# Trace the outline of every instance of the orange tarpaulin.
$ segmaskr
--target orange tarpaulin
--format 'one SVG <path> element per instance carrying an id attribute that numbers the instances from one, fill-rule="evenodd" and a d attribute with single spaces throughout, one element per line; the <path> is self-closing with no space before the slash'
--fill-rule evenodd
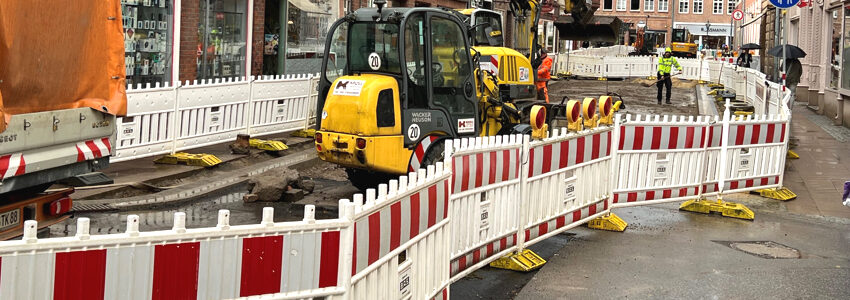
<path id="1" fill-rule="evenodd" d="M 0 90 L 2 94 L 0 101 L 0 113 L 5 121 L 0 122 L 0 132 L 4 131 L 11 115 L 62 109 L 89 107 L 120 116 L 126 114 L 126 104 L 123 33 L 120 0 L 0 0 Z"/>

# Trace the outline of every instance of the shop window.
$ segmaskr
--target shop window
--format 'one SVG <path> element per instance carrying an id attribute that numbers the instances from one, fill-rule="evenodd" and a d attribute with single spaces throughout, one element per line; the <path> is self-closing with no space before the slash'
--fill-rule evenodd
<path id="1" fill-rule="evenodd" d="M 199 40 L 197 61 L 198 69 L 197 78 L 204 79 L 240 77 L 246 75 L 246 62 L 247 40 L 245 27 L 247 20 L 247 0 L 200 0 Z"/>
<path id="2" fill-rule="evenodd" d="M 172 65 L 172 48 L 173 38 L 172 34 L 174 5 L 172 0 L 121 0 L 124 39 L 126 84 L 130 85 L 163 83 L 171 81 Z"/>
<path id="3" fill-rule="evenodd" d="M 653 11 L 654 9 L 655 4 L 654 0 L 644 0 L 644 11 Z"/>
<path id="4" fill-rule="evenodd" d="M 842 72 L 841 79 L 841 88 L 850 90 L 850 20 L 847 19 L 850 18 L 850 8 L 845 7 L 844 12 L 844 40 L 842 54 L 842 61 L 841 68 Z"/>
<path id="5" fill-rule="evenodd" d="M 842 22 L 843 18 L 841 10 L 836 9 L 829 12 L 829 15 L 832 21 L 831 32 L 831 41 L 830 43 L 831 47 L 829 79 L 829 87 L 834 89 L 838 88 L 841 72 L 842 52 L 843 52 L 841 39 L 842 33 Z"/>
<path id="6" fill-rule="evenodd" d="M 658 0 L 658 11 L 661 12 L 667 12 L 668 10 L 668 8 L 669 0 Z"/>

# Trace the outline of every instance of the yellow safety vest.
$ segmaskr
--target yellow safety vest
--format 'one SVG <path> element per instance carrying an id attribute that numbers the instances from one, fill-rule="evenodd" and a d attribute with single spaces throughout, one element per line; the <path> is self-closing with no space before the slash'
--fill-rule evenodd
<path id="1" fill-rule="evenodd" d="M 658 60 L 658 72 L 662 74 L 670 74 L 672 66 L 674 66 L 678 69 L 682 69 L 675 57 L 666 58 L 662 56 Z"/>

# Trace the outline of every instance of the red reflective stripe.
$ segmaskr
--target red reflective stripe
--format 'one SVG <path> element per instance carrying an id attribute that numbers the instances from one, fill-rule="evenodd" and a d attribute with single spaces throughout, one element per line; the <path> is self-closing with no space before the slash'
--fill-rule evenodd
<path id="1" fill-rule="evenodd" d="M 108 138 L 102 138 L 101 141 L 106 147 L 108 152 L 111 154 L 111 145 Z"/>
<path id="2" fill-rule="evenodd" d="M 390 242 L 389 246 L 391 251 L 395 249 L 400 245 L 401 231 L 401 202 L 399 201 L 390 206 L 391 229 L 390 238 Z"/>
<path id="3" fill-rule="evenodd" d="M 444 214 L 443 219 L 447 218 L 448 213 L 449 209 L 449 202 L 451 191 L 449 190 L 448 181 L 444 181 L 444 194 L 443 192 L 444 198 L 444 208 L 443 210 Z"/>
<path id="4" fill-rule="evenodd" d="M 609 204 L 608 200 L 610 199 L 605 199 L 604 204 L 604 208 L 602 209 L 607 210 L 608 210 Z"/>
<path id="5" fill-rule="evenodd" d="M 610 131 L 606 134 L 608 134 L 606 152 L 606 156 L 610 156 L 612 139 L 612 132 Z"/>
<path id="6" fill-rule="evenodd" d="M 775 124 L 768 124 L 767 126 L 767 130 L 766 143 L 773 143 L 774 136 L 775 132 Z"/>
<path id="7" fill-rule="evenodd" d="M 103 156 L 99 148 L 94 142 L 90 140 L 85 142 L 86 146 L 92 151 L 94 158 L 99 158 Z"/>
<path id="8" fill-rule="evenodd" d="M 646 194 L 645 200 L 654 200 L 655 198 L 655 191 L 647 191 Z"/>
<path id="9" fill-rule="evenodd" d="M 560 143 L 559 142 L 560 150 L 559 154 L 560 152 L 559 164 L 558 168 L 563 168 L 567 167 L 568 163 L 569 155 L 569 140 L 568 140 Z"/>
<path id="10" fill-rule="evenodd" d="M 488 258 L 489 257 L 493 255 L 494 249 L 494 243 L 489 243 L 487 246 L 487 250 L 486 254 Z"/>
<path id="11" fill-rule="evenodd" d="M 428 197 L 429 195 L 428 204 L 429 209 L 428 214 L 428 227 L 432 226 L 436 223 L 437 205 L 437 189 L 436 185 L 433 185 L 428 188 Z"/>
<path id="12" fill-rule="evenodd" d="M 601 134 L 597 134 L 592 136 L 592 153 L 591 160 L 599 158 L 599 150 L 601 142 Z"/>
<path id="13" fill-rule="evenodd" d="M 340 232 L 337 231 L 322 232 L 321 251 L 321 257 L 319 269 L 319 288 L 337 286 L 339 259 Z"/>
<path id="14" fill-rule="evenodd" d="M 579 210 L 577 210 L 573 212 L 573 222 L 576 222 L 580 220 L 581 218 L 581 211 Z"/>
<path id="15" fill-rule="evenodd" d="M 556 220 L 556 228 L 563 228 L 561 227 L 565 226 L 565 220 L 566 222 L 565 216 L 559 216 Z"/>
<path id="16" fill-rule="evenodd" d="M 479 153 L 475 155 L 476 160 L 475 175 L 475 186 L 473 187 L 478 187 L 482 186 L 483 168 L 483 153 Z"/>
<path id="17" fill-rule="evenodd" d="M 761 181 L 761 185 L 768 185 L 769 183 L 768 178 L 762 178 Z"/>
<path id="18" fill-rule="evenodd" d="M 686 133 L 685 148 L 688 149 L 693 148 L 695 128 L 693 127 L 687 127 L 686 129 Z"/>
<path id="19" fill-rule="evenodd" d="M 672 190 L 668 189 L 667 190 L 663 190 L 662 195 L 662 199 L 667 199 L 672 198 Z"/>
<path id="20" fill-rule="evenodd" d="M 687 188 L 680 188 L 679 191 L 679 195 L 677 196 L 682 197 L 683 197 L 687 195 Z"/>
<path id="21" fill-rule="evenodd" d="M 592 204 L 594 205 L 590 205 L 588 209 L 589 213 L 589 215 L 593 215 L 596 214 L 597 210 L 596 204 Z"/>
<path id="22" fill-rule="evenodd" d="M 781 126 L 781 131 L 780 140 L 776 142 L 779 142 L 784 143 L 785 139 L 786 124 L 784 122 Z"/>
<path id="23" fill-rule="evenodd" d="M 712 126 L 708 128 L 708 141 L 706 147 L 711 147 L 712 145 L 714 127 Z"/>
<path id="24" fill-rule="evenodd" d="M 745 181 L 745 187 L 752 187 L 754 184 L 754 180 L 752 179 L 750 179 Z"/>
<path id="25" fill-rule="evenodd" d="M 502 165 L 503 170 L 502 171 L 502 181 L 507 181 L 510 177 L 510 169 L 511 159 L 509 150 L 503 150 L 502 153 L 503 162 Z"/>
<path id="26" fill-rule="evenodd" d="M 106 257 L 106 249 L 98 250 L 80 251 L 56 253 L 55 259 L 55 267 L 53 289 L 53 299 L 103 299 L 105 287 Z M 49 284 L 47 281 L 43 284 Z"/>
<path id="27" fill-rule="evenodd" d="M 494 150 L 489 153 L 489 171 L 488 184 L 491 184 L 496 183 L 496 170 L 497 154 Z"/>
<path id="28" fill-rule="evenodd" d="M 631 150 L 641 150 L 643 147 L 642 142 L 643 144 L 644 127 L 634 127 L 634 131 L 633 146 Z"/>
<path id="29" fill-rule="evenodd" d="M 356 274 L 357 262 L 357 232 L 357 224 L 358 223 L 354 222 L 353 239 L 353 243 L 352 264 L 352 273 L 350 274 L 354 275 Z"/>
<path id="30" fill-rule="evenodd" d="M 668 146 L 667 144 L 668 149 L 677 149 L 679 129 L 678 127 L 671 127 L 670 126 Z"/>
<path id="31" fill-rule="evenodd" d="M 244 238 L 242 250 L 242 264 L 240 284 L 240 297 L 280 292 L 281 284 L 281 276 L 283 236 L 268 236 L 264 237 Z"/>
<path id="32" fill-rule="evenodd" d="M 196 299 L 197 295 L 197 291 L 200 244 L 199 242 L 159 245 L 155 246 L 152 292 L 152 299 Z"/>
<path id="33" fill-rule="evenodd" d="M 500 251 L 502 251 L 506 250 L 507 246 L 507 237 L 504 237 L 506 238 L 502 238 L 499 242 L 500 242 Z"/>
<path id="34" fill-rule="evenodd" d="M 462 157 L 463 170 L 462 171 L 463 176 L 462 177 L 462 182 L 460 191 L 465 191 L 469 189 L 469 182 L 470 166 L 469 155 L 467 155 Z"/>
<path id="35" fill-rule="evenodd" d="M 625 131 L 626 127 L 621 125 L 620 129 L 619 144 L 619 150 L 624 150 L 625 138 Z"/>
<path id="36" fill-rule="evenodd" d="M 627 202 L 633 202 L 637 201 L 637 194 L 636 192 L 632 192 L 627 194 Z"/>
<path id="37" fill-rule="evenodd" d="M 661 137 L 662 133 L 662 128 L 660 127 L 653 127 L 652 139 L 650 147 L 652 150 L 656 150 L 660 148 Z"/>
<path id="38" fill-rule="evenodd" d="M 368 258 L 367 263 L 370 264 L 378 260 L 380 256 L 381 229 L 380 222 L 381 222 L 380 215 L 380 211 L 375 212 L 368 216 L 369 237 Z"/>
<path id="39" fill-rule="evenodd" d="M 706 143 L 705 145 L 706 139 L 706 133 L 707 129 L 706 127 L 702 127 L 701 132 L 701 138 L 700 142 L 699 147 L 706 147 Z"/>
<path id="40" fill-rule="evenodd" d="M 548 222 L 545 222 L 541 224 L 540 225 L 538 228 L 538 236 L 542 236 L 548 233 Z"/>
<path id="41" fill-rule="evenodd" d="M 5 175 L 5 173 L 8 168 L 11 155 L 7 155 L 0 157 L 0 179 L 2 179 Z"/>
<path id="42" fill-rule="evenodd" d="M 526 229 L 525 232 L 525 240 L 523 241 L 528 242 L 530 239 L 530 229 Z"/>
<path id="43" fill-rule="evenodd" d="M 752 125 L 752 132 L 751 137 L 750 144 L 758 144 L 760 131 L 760 124 L 756 124 Z"/>
<path id="44" fill-rule="evenodd" d="M 480 259 L 480 249 L 477 249 L 473 251 L 473 264 L 478 263 Z"/>
<path id="45" fill-rule="evenodd" d="M 737 133 L 736 138 L 735 145 L 742 145 L 744 142 L 745 128 L 746 130 L 745 125 L 738 125 L 737 128 Z"/>
<path id="46" fill-rule="evenodd" d="M 410 196 L 410 229 L 409 238 L 411 239 L 419 234 L 420 212 L 419 194 L 415 193 Z"/>
<path id="47" fill-rule="evenodd" d="M 732 181 L 730 184 L 730 189 L 732 189 L 733 190 L 738 188 L 738 181 Z"/>
<path id="48" fill-rule="evenodd" d="M 619 194 L 614 194 L 613 201 L 613 203 L 618 203 L 619 198 Z"/>
<path id="49" fill-rule="evenodd" d="M 420 163 L 420 168 L 421 166 L 422 168 L 421 163 L 424 158 L 424 148 L 422 144 L 420 142 L 415 149 L 415 151 L 414 155 L 416 159 L 416 161 Z M 417 171 L 415 170 L 414 170 L 412 171 Z"/>
<path id="50" fill-rule="evenodd" d="M 551 145 L 546 145 L 543 147 L 542 168 L 542 173 L 547 173 L 551 171 L 552 153 L 553 148 L 552 150 L 553 145 L 549 144 Z"/>
<path id="51" fill-rule="evenodd" d="M 459 272 L 465 270 L 466 268 L 466 256 L 464 255 L 465 256 L 461 256 L 458 261 L 459 268 L 458 269 Z"/>
<path id="52" fill-rule="evenodd" d="M 774 184 L 778 184 L 779 182 L 779 176 L 776 176 L 774 180 Z"/>
<path id="53" fill-rule="evenodd" d="M 585 143 L 585 137 L 579 137 L 576 141 L 577 144 L 576 149 L 576 164 L 580 164 L 584 161 Z"/>
<path id="54" fill-rule="evenodd" d="M 535 152 L 536 148 L 531 148 L 529 151 L 529 156 L 528 165 L 529 167 L 528 176 L 531 177 L 535 175 L 534 172 L 534 160 Z"/>
<path id="55" fill-rule="evenodd" d="M 21 154 L 18 168 L 15 173 L 15 176 L 19 176 L 24 174 L 25 172 L 26 174 L 26 165 L 23 154 Z"/>
<path id="56" fill-rule="evenodd" d="M 517 150 L 514 150 L 515 164 L 515 173 L 513 178 L 518 178 L 520 173 L 520 160 L 521 158 L 519 149 L 515 149 Z"/>

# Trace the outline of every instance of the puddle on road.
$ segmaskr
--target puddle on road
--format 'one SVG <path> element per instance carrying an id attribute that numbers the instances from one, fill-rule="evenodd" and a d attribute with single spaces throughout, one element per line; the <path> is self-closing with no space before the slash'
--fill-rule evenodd
<path id="1" fill-rule="evenodd" d="M 726 245 L 733 249 L 752 255 L 769 259 L 797 259 L 801 257 L 800 252 L 796 249 L 771 241 L 750 241 L 744 242 L 722 241 L 714 241 Z"/>

